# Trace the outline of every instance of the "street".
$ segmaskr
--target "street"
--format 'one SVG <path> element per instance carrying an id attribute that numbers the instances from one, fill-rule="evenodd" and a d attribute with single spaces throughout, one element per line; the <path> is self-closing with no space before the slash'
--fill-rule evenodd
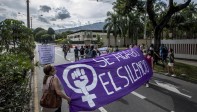
<path id="1" fill-rule="evenodd" d="M 139 88 L 131 93 L 114 102 L 99 108 L 93 112 L 196 112 L 197 108 L 197 84 L 195 84 L 167 76 L 158 74 L 159 73 L 154 73 L 154 74 L 150 81 L 150 86 L 151 87 L 147 88 L 143 85 Z M 42 81 L 44 76 L 43 69 L 42 67 L 36 67 L 35 71 L 34 82 L 34 105 L 35 111 L 33 112 L 38 112 L 42 109 L 41 108 L 39 104 L 39 99 L 41 98 L 42 92 Z M 61 64 L 70 63 L 74 61 L 74 54 L 72 50 L 71 49 L 71 53 L 68 53 L 67 57 L 70 61 L 65 60 L 63 54 L 62 48 L 58 47 L 60 46 L 55 46 L 55 63 L 52 65 L 57 65 Z M 68 105 L 66 101 L 63 101 L 62 110 L 62 112 L 69 112 Z M 39 59 L 38 50 L 36 46 L 35 55 L 35 61 L 39 61 Z"/>

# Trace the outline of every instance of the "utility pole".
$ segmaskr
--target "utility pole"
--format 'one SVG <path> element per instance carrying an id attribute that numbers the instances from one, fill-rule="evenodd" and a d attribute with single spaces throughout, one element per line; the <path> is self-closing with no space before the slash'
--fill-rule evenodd
<path id="1" fill-rule="evenodd" d="M 27 0 L 27 27 L 30 28 L 30 20 L 29 7 L 29 0 Z"/>
<path id="2" fill-rule="evenodd" d="M 32 28 L 32 16 L 31 18 L 31 30 Z"/>

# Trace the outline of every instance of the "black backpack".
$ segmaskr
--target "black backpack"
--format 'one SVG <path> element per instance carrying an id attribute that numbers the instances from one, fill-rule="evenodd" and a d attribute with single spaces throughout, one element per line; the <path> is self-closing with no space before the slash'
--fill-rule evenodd
<path id="1" fill-rule="evenodd" d="M 168 49 L 164 46 L 162 49 L 162 53 L 165 55 L 168 55 Z"/>

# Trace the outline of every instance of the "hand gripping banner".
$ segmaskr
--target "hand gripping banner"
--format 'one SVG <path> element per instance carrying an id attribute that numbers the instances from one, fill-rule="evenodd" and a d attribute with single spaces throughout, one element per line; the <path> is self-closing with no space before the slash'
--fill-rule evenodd
<path id="1" fill-rule="evenodd" d="M 57 71 L 57 75 L 62 84 L 67 95 L 72 99 L 70 105 L 70 112 L 87 111 L 94 110 L 102 106 L 110 103 L 117 100 L 126 95 L 130 93 L 145 83 L 149 80 L 153 73 L 151 68 L 144 57 L 141 51 L 137 48 L 132 48 L 134 49 L 129 49 L 114 53 L 113 53 L 95 58 L 82 60 L 78 61 L 79 62 L 65 64 L 56 66 Z"/>

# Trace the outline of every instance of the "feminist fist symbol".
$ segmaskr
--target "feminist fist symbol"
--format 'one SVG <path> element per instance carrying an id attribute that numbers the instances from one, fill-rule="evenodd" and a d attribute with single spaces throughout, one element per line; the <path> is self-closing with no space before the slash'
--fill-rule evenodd
<path id="1" fill-rule="evenodd" d="M 97 98 L 96 97 L 95 94 L 89 94 L 86 85 L 87 87 L 87 84 L 89 81 L 86 75 L 85 76 L 85 72 L 84 69 L 81 69 L 81 71 L 78 67 L 76 70 L 77 71 L 75 71 L 71 74 L 72 78 L 74 81 L 75 86 L 81 89 L 81 90 L 84 95 L 83 97 L 82 95 L 82 100 L 83 102 L 87 101 L 90 107 L 94 107 L 95 105 L 94 101 L 93 103 L 93 99 Z"/>

